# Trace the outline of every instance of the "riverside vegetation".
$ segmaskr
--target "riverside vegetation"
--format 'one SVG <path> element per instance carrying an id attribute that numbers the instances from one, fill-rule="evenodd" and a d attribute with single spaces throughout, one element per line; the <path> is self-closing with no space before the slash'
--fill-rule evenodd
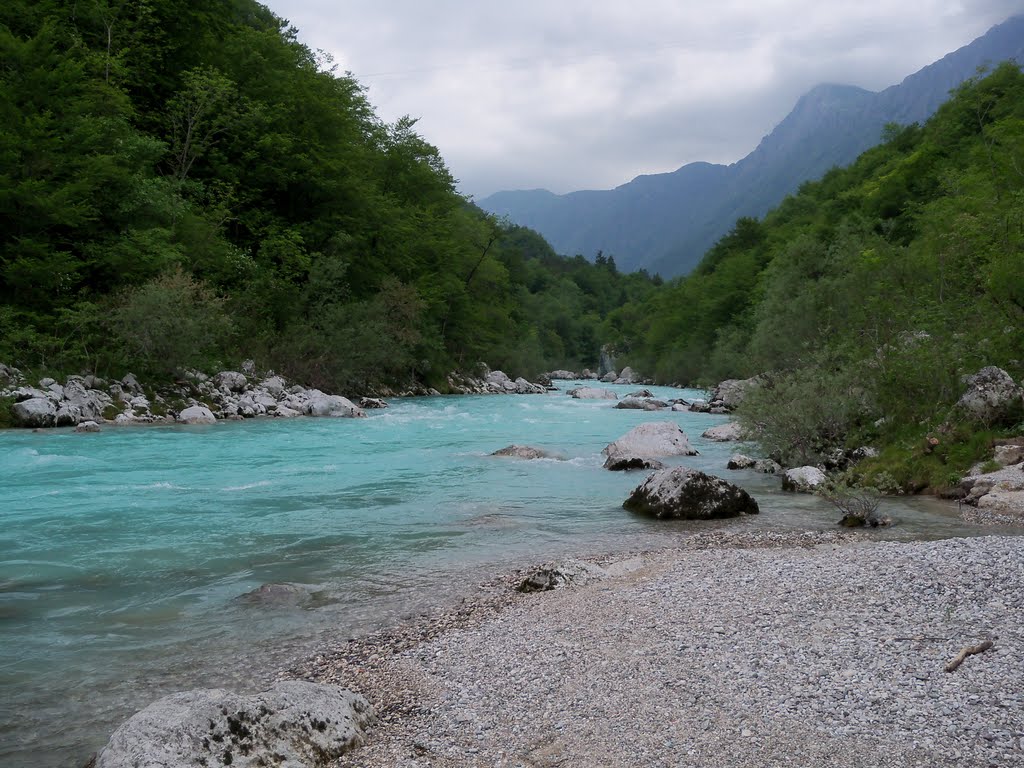
<path id="1" fill-rule="evenodd" d="M 709 251 L 694 273 L 666 284 L 644 273 L 621 274 L 612 255 L 560 257 L 535 233 L 488 216 L 455 191 L 456 181 L 409 117 L 388 125 L 376 117 L 359 82 L 298 42 L 293 27 L 253 0 L 158 0 L 132 5 L 15 0 L 0 10 L 0 105 L 6 118 L 0 131 L 0 359 L 38 377 L 85 373 L 116 380 L 131 370 L 150 382 L 171 381 L 185 369 L 224 370 L 248 358 L 308 387 L 361 394 L 383 387 L 448 389 L 448 372 L 484 361 L 515 376 L 593 365 L 603 344 L 657 381 L 693 384 L 764 374 L 738 416 L 784 464 L 823 463 L 835 450 L 875 444 L 881 453 L 860 463 L 851 481 L 904 491 L 948 488 L 999 439 L 1019 431 L 1020 407 L 979 425 L 952 411 L 964 375 L 995 365 L 1019 381 L 1024 371 L 1024 219 L 1024 75 L 1011 63 L 966 82 L 926 125 L 888 126 L 882 144 L 789 197 L 762 220 L 743 219 Z"/>

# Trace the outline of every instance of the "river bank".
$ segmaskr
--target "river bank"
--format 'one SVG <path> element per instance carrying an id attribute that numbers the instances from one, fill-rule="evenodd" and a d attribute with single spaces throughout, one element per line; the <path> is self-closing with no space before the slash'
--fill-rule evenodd
<path id="1" fill-rule="evenodd" d="M 1002 536 L 920 542 L 876 542 L 859 533 L 715 533 L 695 536 L 676 549 L 605 561 L 607 575 L 581 586 L 521 596 L 497 581 L 446 616 L 319 654 L 292 675 L 350 686 L 366 694 L 382 713 L 382 724 L 370 733 L 369 744 L 341 760 L 341 766 L 756 766 L 790 764 L 808 766 L 979 766 L 1019 764 L 1024 758 L 1024 699 L 1019 684 L 1024 677 L 1024 573 L 1019 566 L 1024 538 Z M 962 648 L 991 638 L 995 646 L 948 673 L 943 668 Z"/>

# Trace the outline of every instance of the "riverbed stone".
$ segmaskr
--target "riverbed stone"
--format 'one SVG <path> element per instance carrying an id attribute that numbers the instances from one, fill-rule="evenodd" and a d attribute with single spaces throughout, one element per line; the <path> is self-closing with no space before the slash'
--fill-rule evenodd
<path id="1" fill-rule="evenodd" d="M 214 414 L 205 405 L 193 405 L 184 409 L 178 414 L 177 419 L 180 423 L 189 424 L 213 424 L 216 420 Z"/>
<path id="2" fill-rule="evenodd" d="M 550 452 L 543 449 L 530 446 L 512 444 L 506 447 L 493 452 L 489 455 L 499 457 L 511 457 L 530 460 L 534 459 L 551 458 L 555 457 Z"/>
<path id="3" fill-rule="evenodd" d="M 569 396 L 575 399 L 592 400 L 618 400 L 617 394 L 610 390 L 602 388 L 586 387 L 580 387 L 568 391 Z"/>
<path id="4" fill-rule="evenodd" d="M 727 422 L 727 423 L 714 426 L 704 431 L 701 436 L 706 439 L 717 442 L 724 442 L 737 441 L 742 439 L 742 430 L 739 424 L 735 422 Z"/>
<path id="5" fill-rule="evenodd" d="M 828 479 L 822 469 L 810 465 L 786 470 L 783 474 L 782 483 L 783 490 L 805 493 L 812 493 Z"/>
<path id="6" fill-rule="evenodd" d="M 534 569 L 522 580 L 517 588 L 519 592 L 530 593 L 582 585 L 597 580 L 605 578 L 607 574 L 600 566 L 576 559 L 571 559 L 564 562 L 552 565 L 545 565 Z"/>
<path id="7" fill-rule="evenodd" d="M 96 758 L 95 768 L 182 768 L 186 766 L 231 766 L 235 768 L 263 768 L 267 766 L 292 766 L 296 768 L 325 768 L 351 749 L 363 743 L 367 726 L 375 719 L 374 711 L 365 698 L 337 686 L 295 680 L 280 682 L 261 694 L 243 695 L 220 689 L 204 689 L 172 694 L 149 705 L 119 727 Z"/>
<path id="8" fill-rule="evenodd" d="M 727 463 L 727 468 L 732 470 L 751 469 L 755 466 L 756 460 L 748 456 L 737 453 L 731 456 Z"/>
<path id="9" fill-rule="evenodd" d="M 45 397 L 34 397 L 16 402 L 11 408 L 12 420 L 18 426 L 32 428 L 56 426 L 58 409 L 55 403 L 51 399 Z"/>
<path id="10" fill-rule="evenodd" d="M 306 413 L 311 416 L 320 417 L 365 418 L 365 412 L 343 396 L 337 395 L 328 395 L 318 390 L 310 390 L 308 394 L 310 395 L 309 401 L 306 407 Z"/>
<path id="11" fill-rule="evenodd" d="M 744 490 L 720 478 L 694 469 L 683 467 L 675 467 L 654 472 L 642 484 L 637 487 L 623 504 L 624 508 L 635 513 L 662 519 L 704 520 L 730 518 L 746 514 L 759 514 L 759 508 L 755 500 Z"/>
<path id="12" fill-rule="evenodd" d="M 663 401 L 653 398 L 640 398 L 631 396 L 627 396 L 616 403 L 614 407 L 618 409 L 626 409 L 652 411 L 658 411 L 668 408 L 668 404 Z"/>
<path id="13" fill-rule="evenodd" d="M 601 452 L 606 457 L 605 468 L 635 460 L 650 459 L 681 455 L 699 455 L 698 451 L 692 447 L 685 433 L 675 422 L 665 421 L 661 422 L 648 422 L 638 425 L 621 437 L 609 444 Z"/>

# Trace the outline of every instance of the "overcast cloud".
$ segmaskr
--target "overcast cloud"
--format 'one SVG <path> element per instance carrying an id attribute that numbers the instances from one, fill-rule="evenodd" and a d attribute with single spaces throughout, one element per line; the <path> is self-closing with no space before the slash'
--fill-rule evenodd
<path id="1" fill-rule="evenodd" d="M 481 198 L 497 190 L 545 187 L 556 192 L 613 187 L 643 173 L 668 172 L 695 160 L 730 164 L 746 155 L 792 108 L 797 98 L 815 84 L 835 81 L 879 91 L 967 43 L 1024 8 L 1023 0 L 686 0 L 519 0 L 503 4 L 484 0 L 270 0 L 265 4 L 299 29 L 302 42 L 332 54 L 340 72 L 351 71 L 364 86 L 380 117 L 390 122 L 407 113 L 419 119 L 418 131 L 441 151 L 462 192 Z"/>

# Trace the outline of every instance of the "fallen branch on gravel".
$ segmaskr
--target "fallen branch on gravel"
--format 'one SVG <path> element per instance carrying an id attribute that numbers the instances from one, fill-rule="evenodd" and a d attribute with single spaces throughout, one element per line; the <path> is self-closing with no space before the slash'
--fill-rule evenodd
<path id="1" fill-rule="evenodd" d="M 978 654 L 990 649 L 994 645 L 993 641 L 989 639 L 984 641 L 977 645 L 964 647 L 953 660 L 946 664 L 945 669 L 946 672 L 952 672 L 956 670 L 968 656 Z"/>

